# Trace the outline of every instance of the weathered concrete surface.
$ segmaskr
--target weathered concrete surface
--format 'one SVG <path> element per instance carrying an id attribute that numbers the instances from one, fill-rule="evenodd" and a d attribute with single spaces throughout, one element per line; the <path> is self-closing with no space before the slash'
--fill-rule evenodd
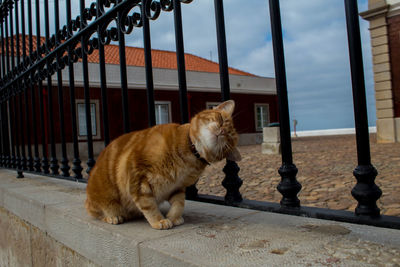
<path id="1" fill-rule="evenodd" d="M 119 225 L 109 225 L 88 217 L 84 209 L 85 185 L 76 183 L 26 174 L 27 178 L 16 180 L 14 172 L 0 169 L 0 266 L 172 266 L 396 266 L 400 265 L 400 231 L 357 225 L 241 209 L 187 201 L 184 217 L 185 224 L 170 230 L 161 231 L 151 229 L 147 222 L 143 219 Z"/>

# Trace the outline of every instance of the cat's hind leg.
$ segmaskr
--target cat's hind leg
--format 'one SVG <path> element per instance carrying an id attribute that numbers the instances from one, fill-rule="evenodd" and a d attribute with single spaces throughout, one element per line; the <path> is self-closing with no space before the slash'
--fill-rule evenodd
<path id="1" fill-rule="evenodd" d="M 102 220 L 110 224 L 120 224 L 124 222 L 124 215 L 123 217 L 124 212 L 123 208 L 120 203 L 116 200 L 113 200 L 109 202 L 107 206 L 103 208 L 103 216 Z"/>
<path id="2" fill-rule="evenodd" d="M 175 226 L 180 225 L 184 223 L 184 220 L 182 216 L 184 209 L 185 194 L 185 190 L 183 189 L 172 194 L 168 201 L 169 202 L 171 206 L 168 213 L 167 213 L 166 217 L 171 220 L 171 221 Z"/>
<path id="3" fill-rule="evenodd" d="M 88 197 L 85 202 L 85 207 L 90 216 L 91 216 L 97 219 L 102 219 L 104 215 L 102 210 L 97 207 L 97 205 L 91 201 L 90 200 Z"/>
<path id="4" fill-rule="evenodd" d="M 85 203 L 85 206 L 88 212 L 91 216 L 95 218 L 111 224 L 120 224 L 124 222 L 123 211 L 122 206 L 117 202 L 119 201 L 109 201 L 107 205 L 102 205 L 101 207 L 94 202 L 92 201 L 88 198 Z"/>

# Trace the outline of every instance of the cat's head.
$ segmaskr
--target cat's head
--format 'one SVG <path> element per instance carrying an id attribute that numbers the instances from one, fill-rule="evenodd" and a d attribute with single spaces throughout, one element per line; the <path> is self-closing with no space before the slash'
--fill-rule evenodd
<path id="1" fill-rule="evenodd" d="M 234 100 L 229 100 L 222 103 L 213 109 L 205 110 L 193 117 L 190 124 L 190 138 L 200 155 L 209 162 L 215 162 L 226 158 L 230 160 L 237 161 L 241 160 L 240 154 L 236 147 L 238 140 L 238 135 L 233 125 L 232 114 L 234 110 L 235 104 Z"/>

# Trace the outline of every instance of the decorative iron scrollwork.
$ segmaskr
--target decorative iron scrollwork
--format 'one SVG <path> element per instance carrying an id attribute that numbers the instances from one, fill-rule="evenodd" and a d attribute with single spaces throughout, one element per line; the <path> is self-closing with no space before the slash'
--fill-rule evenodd
<path id="1" fill-rule="evenodd" d="M 104 45 L 108 45 L 112 41 L 118 41 L 118 26 L 124 34 L 130 34 L 136 28 L 142 27 L 142 16 L 144 15 L 151 20 L 156 20 L 160 15 L 162 10 L 168 12 L 173 10 L 173 0 L 126 0 L 122 1 L 112 0 L 98 0 L 95 2 L 91 3 L 89 7 L 84 9 L 82 14 L 71 20 L 43 43 L 39 43 L 35 51 L 26 56 L 21 64 L 17 66 L 9 73 L 1 79 L 0 84 L 4 87 L 10 86 L 11 82 L 16 79 L 23 79 L 23 86 L 33 86 L 34 84 L 47 78 L 48 74 L 52 75 L 57 71 L 65 68 L 71 62 L 77 62 L 82 56 L 82 52 L 88 55 L 92 54 L 94 50 L 99 48 L 99 42 Z M 4 22 L 7 17 L 14 6 L 14 0 L 4 0 L 0 5 L 0 22 Z M 86 29 L 84 36 L 84 40 L 77 40 L 60 49 L 59 47 L 78 33 Z M 85 28 L 93 24 L 97 24 L 97 27 L 92 27 L 89 31 Z M 194 0 L 179 0 L 183 3 L 188 4 Z M 145 15 L 141 11 L 141 5 L 145 5 Z M 113 9 L 119 7 L 120 12 L 115 12 Z M 56 55 L 51 52 L 58 48 Z M 46 58 L 45 63 L 42 58 Z M 115 23 L 116 26 L 111 25 Z M 24 74 L 24 76 L 18 76 Z"/>
<path id="2" fill-rule="evenodd" d="M 109 29 L 108 28 L 108 27 L 111 23 L 115 21 L 115 18 L 110 18 L 107 22 L 100 26 L 100 30 L 98 31 L 98 35 L 102 44 L 105 45 L 111 44 L 110 43 L 113 39 L 114 41 L 118 39 L 118 32 L 117 28 L 113 27 Z"/>
<path id="3" fill-rule="evenodd" d="M 135 2 L 131 1 L 133 2 L 125 9 L 121 13 L 119 17 L 118 18 L 118 25 L 120 25 L 121 31 L 125 34 L 129 34 L 133 31 L 134 27 L 140 27 L 142 26 L 141 13 L 136 12 L 135 13 L 134 11 L 132 15 L 129 15 L 134 9 L 138 7 L 140 12 L 140 4 L 139 6 L 138 2 Z"/>

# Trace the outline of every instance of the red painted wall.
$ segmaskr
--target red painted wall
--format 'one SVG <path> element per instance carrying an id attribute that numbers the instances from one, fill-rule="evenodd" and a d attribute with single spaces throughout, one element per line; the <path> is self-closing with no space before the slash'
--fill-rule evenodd
<path id="1" fill-rule="evenodd" d="M 236 103 L 236 109 L 234 115 L 234 123 L 236 128 L 239 133 L 255 133 L 255 116 L 254 103 L 264 103 L 269 104 L 270 112 L 270 122 L 274 122 L 278 121 L 277 95 L 265 95 L 243 94 L 231 93 L 231 97 Z M 135 89 L 128 91 L 129 114 L 131 130 L 140 130 L 148 127 L 148 118 L 146 90 Z M 114 139 L 123 133 L 123 122 L 121 93 L 121 89 L 108 89 L 107 93 L 108 101 L 108 109 L 110 138 Z M 206 108 L 206 102 L 220 102 L 221 97 L 220 93 L 194 92 L 189 92 L 188 96 L 189 116 L 191 117 L 202 110 Z M 155 90 L 155 101 L 171 101 L 171 106 L 172 122 L 180 123 L 181 119 L 180 116 L 179 93 L 176 91 Z M 63 94 L 65 132 L 66 142 L 72 142 L 72 129 L 70 91 L 68 87 L 63 87 Z M 58 103 L 58 90 L 55 86 L 53 89 L 53 112 L 55 143 L 61 143 L 60 105 Z M 101 140 L 104 140 L 103 131 L 103 118 L 102 109 L 101 92 L 99 88 L 90 88 L 90 98 L 99 100 L 100 107 L 99 113 L 100 117 L 100 124 Z M 37 128 L 37 140 L 41 144 L 41 130 L 38 90 L 36 87 L 35 92 L 35 112 L 36 114 L 34 122 Z M 84 99 L 84 93 L 83 88 L 75 88 L 75 99 Z M 30 112 L 29 125 L 31 131 L 30 138 L 33 145 L 33 112 Z M 23 96 L 23 108 L 28 105 L 28 109 L 31 110 L 31 95 L 29 91 L 28 96 L 28 102 Z M 46 96 L 44 98 L 44 109 L 48 111 L 48 100 Z M 45 128 L 48 128 L 48 113 L 44 117 Z M 24 127 L 26 126 L 25 111 L 23 109 Z M 18 119 L 20 107 L 17 104 L 17 113 Z M 49 130 L 45 130 L 47 140 L 48 140 Z M 43 88 L 47 91 L 47 87 Z"/>

